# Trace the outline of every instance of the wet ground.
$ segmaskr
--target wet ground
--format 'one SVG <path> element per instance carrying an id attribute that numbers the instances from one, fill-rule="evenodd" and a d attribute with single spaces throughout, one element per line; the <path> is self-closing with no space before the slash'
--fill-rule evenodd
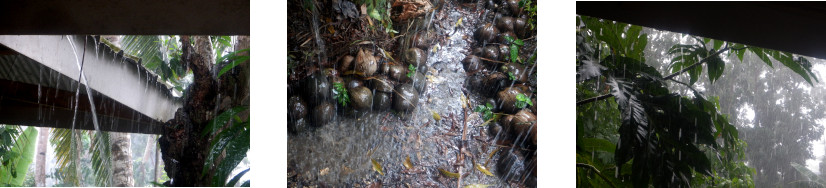
<path id="1" fill-rule="evenodd" d="M 380 185 L 386 187 L 457 187 L 460 179 L 444 174 L 440 170 L 462 174 L 461 187 L 476 184 L 484 184 L 493 187 L 506 187 L 510 185 L 496 176 L 495 165 L 499 157 L 490 154 L 498 149 L 488 132 L 487 126 L 478 126 L 483 123 L 481 113 L 473 112 L 473 107 L 483 100 L 477 93 L 467 91 L 465 84 L 467 74 L 461 62 L 470 51 L 474 31 L 480 17 L 485 16 L 484 9 L 477 11 L 475 6 L 454 3 L 441 5 L 433 14 L 427 14 L 433 21 L 415 29 L 433 32 L 433 43 L 424 51 L 428 52 L 426 77 L 427 81 L 426 90 L 421 93 L 413 111 L 402 114 L 393 110 L 353 113 L 339 109 L 338 115 L 330 122 L 318 128 L 288 135 L 288 184 L 292 187 L 317 186 L 360 187 Z M 487 168 L 494 176 L 489 176 L 474 167 L 474 162 Z M 375 170 L 372 159 L 382 166 L 383 175 Z M 406 167 L 405 162 L 408 157 L 413 168 Z"/>

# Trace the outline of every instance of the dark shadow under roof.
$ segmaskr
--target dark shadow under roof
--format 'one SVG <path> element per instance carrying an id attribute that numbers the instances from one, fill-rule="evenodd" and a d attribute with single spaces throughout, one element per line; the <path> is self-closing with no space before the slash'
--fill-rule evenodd
<path id="1" fill-rule="evenodd" d="M 578 1 L 576 5 L 577 14 L 590 16 L 664 30 L 706 37 L 789 52 L 822 59 L 826 59 L 826 3 L 818 2 L 582 2 Z"/>

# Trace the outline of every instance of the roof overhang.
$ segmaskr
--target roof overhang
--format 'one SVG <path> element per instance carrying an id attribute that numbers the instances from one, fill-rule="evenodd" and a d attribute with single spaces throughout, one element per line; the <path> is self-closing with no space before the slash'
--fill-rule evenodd
<path id="1" fill-rule="evenodd" d="M 689 34 L 756 46 L 824 59 L 826 59 L 826 11 L 826 4 L 817 2 L 586 2 L 578 1 L 576 5 L 577 14 L 595 17 L 664 30 Z"/>
<path id="2" fill-rule="evenodd" d="M 165 0 L 119 1 L 101 0 L 75 0 L 71 1 L 3 1 L 0 7 L 0 17 L 4 18 L 0 30 L 0 34 L 29 34 L 50 35 L 79 34 L 122 35 L 160 35 L 165 34 L 188 35 L 250 35 L 250 1 L 238 0 L 211 0 L 205 1 Z"/>
<path id="3" fill-rule="evenodd" d="M 8 49 L 0 53 L 0 93 L 0 123 L 66 128 L 73 128 L 95 130 L 91 120 L 92 107 L 89 102 L 89 94 L 93 98 L 95 110 L 102 131 L 108 131 L 159 134 L 161 123 L 172 119 L 176 110 L 181 107 L 180 102 L 171 96 L 169 89 L 157 81 L 157 77 L 130 58 L 124 58 L 122 53 L 113 52 L 108 46 L 99 42 L 97 37 L 87 36 L 0 36 L 0 43 Z M 79 83 L 87 85 L 93 90 L 88 94 L 84 87 L 78 87 Z M 80 64 L 82 64 L 84 80 L 80 76 Z"/>

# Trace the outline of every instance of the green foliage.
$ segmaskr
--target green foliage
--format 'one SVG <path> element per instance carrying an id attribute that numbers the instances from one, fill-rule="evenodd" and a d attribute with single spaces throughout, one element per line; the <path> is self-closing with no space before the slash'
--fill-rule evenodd
<path id="1" fill-rule="evenodd" d="M 17 138 L 21 131 L 19 127 L 20 126 L 0 125 L 0 168 L 6 168 L 11 170 L 11 172 L 16 172 L 16 168 L 13 164 L 14 159 L 17 159 L 20 153 L 16 152 L 12 150 L 15 144 L 14 139 Z"/>
<path id="2" fill-rule="evenodd" d="M 509 80 L 516 80 L 516 78 L 513 74 L 512 72 L 508 72 L 507 71 Z"/>
<path id="3" fill-rule="evenodd" d="M 607 55 L 614 55 L 636 59 L 640 62 L 645 62 L 644 56 L 643 52 L 647 43 L 647 34 L 641 33 L 642 27 L 618 22 L 606 21 L 591 17 L 581 16 L 580 19 L 585 25 L 585 36 L 592 36 L 596 38 L 595 42 L 607 44 L 611 52 Z"/>
<path id="4" fill-rule="evenodd" d="M 385 29 L 385 32 L 391 34 L 398 33 L 398 31 L 394 30 L 392 25 L 393 23 L 390 16 L 390 8 L 386 0 L 362 0 L 360 4 L 366 5 L 368 15 L 372 18 L 381 22 Z"/>
<path id="5" fill-rule="evenodd" d="M 93 139 L 91 144 L 90 151 L 92 155 L 91 161 L 93 170 L 95 175 L 95 184 L 98 186 L 111 186 L 110 177 L 112 171 L 112 167 L 111 163 L 112 157 L 111 144 L 108 132 L 97 131 L 93 133 Z"/>
<path id="6" fill-rule="evenodd" d="M 250 146 L 250 124 L 248 119 L 243 121 L 235 114 L 242 111 L 232 111 L 239 109 L 245 110 L 249 108 L 245 106 L 243 107 L 236 107 L 222 113 L 223 116 L 219 115 L 214 122 L 224 122 L 228 121 L 229 117 L 235 117 L 229 126 L 217 133 L 215 137 L 210 144 L 210 149 L 202 171 L 202 177 L 212 172 L 211 179 L 212 186 L 222 186 L 226 185 L 229 176 L 234 168 L 245 158 Z M 221 155 L 223 159 L 218 160 Z M 224 124 L 219 125 L 224 127 Z"/>
<path id="7" fill-rule="evenodd" d="M 336 101 L 343 106 L 346 107 L 349 102 L 349 96 L 348 92 L 342 83 L 333 83 L 334 88 L 333 90 L 334 96 L 333 96 Z"/>
<path id="8" fill-rule="evenodd" d="M 15 141 L 13 146 L 10 151 L 19 154 L 14 158 L 10 159 L 8 165 L 3 165 L 0 169 L 0 183 L 2 183 L 14 186 L 22 186 L 26 176 L 30 164 L 33 163 L 37 137 L 37 131 L 35 127 L 28 127 Z"/>
<path id="9" fill-rule="evenodd" d="M 245 175 L 248 171 L 249 173 L 250 168 L 247 169 L 241 172 L 231 179 L 228 183 L 223 186 L 225 187 L 234 187 L 238 182 L 244 174 Z"/>
<path id="10" fill-rule="evenodd" d="M 224 56 L 219 57 L 217 61 L 215 62 L 222 62 L 229 59 L 230 63 L 222 68 L 218 74 L 218 78 L 219 77 L 228 71 L 244 62 L 245 62 L 250 59 L 250 55 L 237 55 L 237 53 L 239 53 L 249 51 L 249 48 L 245 49 L 243 49 L 238 51 L 232 52 Z"/>
<path id="11" fill-rule="evenodd" d="M 411 64 L 409 64 L 407 76 L 408 78 L 412 78 L 416 72 L 417 71 L 417 67 L 416 67 Z"/>
<path id="12" fill-rule="evenodd" d="M 523 46 L 524 44 L 524 42 L 520 39 L 514 39 L 513 37 L 509 36 L 505 36 L 505 38 L 508 42 L 510 44 L 509 49 L 510 54 L 509 58 L 510 62 L 518 62 L 522 63 L 521 59 L 519 59 L 518 54 L 519 47 Z"/>
<path id="13" fill-rule="evenodd" d="M 647 34 L 640 34 L 641 27 L 620 23 L 600 20 L 583 16 L 584 29 L 577 32 L 577 98 L 582 99 L 610 93 L 614 100 L 593 102 L 577 106 L 577 163 L 589 164 L 598 170 L 577 167 L 577 183 L 600 187 L 608 185 L 643 187 L 682 187 L 694 185 L 716 185 L 720 184 L 753 186 L 751 178 L 755 171 L 742 163 L 745 144 L 738 137 L 738 130 L 729 123 L 728 116 L 720 113 L 719 104 L 714 96 L 709 101 L 701 93 L 694 93 L 692 97 L 681 96 L 668 90 L 665 78 L 656 69 L 644 63 L 643 50 L 647 42 Z M 673 60 L 672 69 L 678 71 L 699 61 L 715 51 L 708 50 L 702 45 L 674 45 L 668 53 L 680 53 Z M 725 65 L 719 57 L 712 57 L 709 71 L 710 79 L 717 80 L 722 74 Z M 696 82 L 702 67 L 688 71 L 690 75 L 696 74 L 690 83 Z M 596 176 L 600 171 L 615 172 L 615 176 Z M 609 51 L 603 56 L 603 45 Z M 716 42 L 715 46 L 722 46 L 723 42 Z"/>
<path id="14" fill-rule="evenodd" d="M 55 147 L 55 157 L 57 160 L 56 167 L 56 171 L 65 183 L 74 186 L 80 186 L 78 172 L 80 157 L 77 152 L 80 148 L 77 147 L 81 141 L 80 136 L 81 133 L 86 131 L 78 131 L 76 132 L 70 129 L 53 129 L 51 132 L 50 143 Z"/>
<path id="15" fill-rule="evenodd" d="M 825 180 L 816 174 L 805 167 L 805 166 L 792 162 L 791 165 L 793 167 L 801 174 L 802 174 L 805 179 L 799 181 L 793 182 L 793 185 L 796 185 L 796 187 L 819 187 L 821 188 L 826 187 L 826 180 Z"/>
<path id="16" fill-rule="evenodd" d="M 523 9 L 527 15 L 528 19 L 527 22 L 530 27 L 531 31 L 532 30 L 536 29 L 537 7 L 536 3 L 532 2 L 532 0 L 520 0 L 518 4 L 519 6 L 523 8 Z"/>
<path id="17" fill-rule="evenodd" d="M 517 108 L 524 108 L 528 106 L 528 105 L 533 106 L 531 99 L 525 95 L 520 93 L 519 92 L 516 96 L 516 100 L 515 105 Z"/>
<path id="18" fill-rule="evenodd" d="M 492 118 L 495 118 L 495 114 L 492 112 L 493 106 L 491 103 L 487 103 L 484 105 L 477 105 L 475 109 L 474 110 L 475 112 L 479 112 L 483 114 L 483 118 L 486 122 L 487 121 Z"/>

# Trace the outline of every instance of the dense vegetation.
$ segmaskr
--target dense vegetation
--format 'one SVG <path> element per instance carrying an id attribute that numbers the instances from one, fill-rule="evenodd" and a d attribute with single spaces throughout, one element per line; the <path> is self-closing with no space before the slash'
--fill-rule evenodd
<path id="1" fill-rule="evenodd" d="M 773 66 L 772 59 L 784 65 L 810 85 L 817 80 L 807 59 L 784 52 L 699 37 L 691 37 L 692 43 L 680 43 L 667 47 L 669 58 L 646 61 L 649 36 L 642 32 L 642 27 L 577 15 L 577 186 L 646 187 L 650 185 L 657 187 L 699 186 L 704 187 L 753 187 L 756 170 L 745 164 L 747 146 L 729 114 L 733 107 L 721 102 L 718 96 L 710 96 L 694 88 L 706 68 L 708 84 L 703 83 L 703 87 L 712 87 L 720 82 L 727 66 L 735 56 L 742 63 L 744 56 L 753 55 L 769 66 Z M 648 64 L 662 65 L 659 69 Z M 671 72 L 664 76 L 660 71 Z"/>

